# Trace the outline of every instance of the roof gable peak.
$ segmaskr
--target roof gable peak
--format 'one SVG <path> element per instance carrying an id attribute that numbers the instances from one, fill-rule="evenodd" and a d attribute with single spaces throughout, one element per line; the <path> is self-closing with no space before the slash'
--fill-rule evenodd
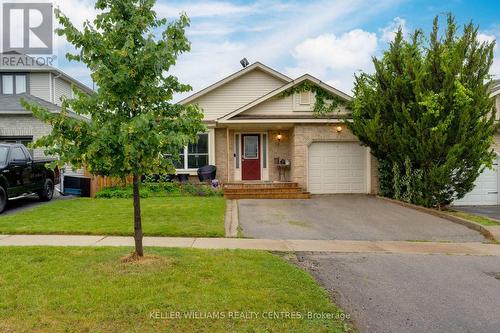
<path id="1" fill-rule="evenodd" d="M 262 63 L 257 61 L 250 65 L 214 83 L 194 94 L 193 94 L 179 102 L 181 104 L 187 104 L 200 97 L 207 94 L 212 91 L 251 72 L 255 70 L 260 70 L 267 74 L 281 80 L 285 85 L 293 80 L 291 78 L 267 66 Z"/>

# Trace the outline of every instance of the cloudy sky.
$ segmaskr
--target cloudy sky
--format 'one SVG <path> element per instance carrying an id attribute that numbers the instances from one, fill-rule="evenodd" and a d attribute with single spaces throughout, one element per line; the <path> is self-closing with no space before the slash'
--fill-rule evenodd
<path id="1" fill-rule="evenodd" d="M 441 15 L 443 24 L 446 12 L 452 12 L 460 24 L 473 20 L 480 28 L 482 40 L 493 40 L 500 37 L 500 1 L 449 0 L 445 1 L 427 0 L 412 1 L 394 0 L 366 1 L 362 0 L 290 1 L 211 1 L 176 1 L 158 0 L 156 10 L 159 15 L 174 20 L 182 10 L 193 20 L 187 33 L 192 45 L 192 52 L 181 56 L 173 72 L 185 83 L 189 83 L 197 91 L 241 68 L 239 60 L 245 57 L 251 62 L 260 61 L 294 78 L 305 73 L 309 73 L 345 92 L 350 93 L 353 85 L 353 73 L 360 71 L 372 71 L 371 57 L 380 55 L 394 35 L 394 31 L 401 25 L 407 33 L 419 27 L 428 33 L 435 15 Z M 54 0 L 56 4 L 79 26 L 85 20 L 94 18 L 93 0 Z M 59 40 L 57 52 L 59 56 L 58 65 L 64 71 L 92 87 L 91 81 L 86 68 L 64 61 L 64 53 L 71 49 L 63 40 Z M 500 79 L 500 47 L 497 47 L 496 58 L 492 71 Z"/>

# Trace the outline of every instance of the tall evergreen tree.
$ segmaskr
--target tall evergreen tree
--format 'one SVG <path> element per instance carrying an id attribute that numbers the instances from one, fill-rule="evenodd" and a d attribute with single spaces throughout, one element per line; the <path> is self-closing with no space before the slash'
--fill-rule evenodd
<path id="1" fill-rule="evenodd" d="M 489 96 L 489 86 L 491 78 L 488 74 L 493 60 L 494 43 L 479 42 L 478 27 L 470 23 L 464 26 L 463 33 L 459 35 L 454 17 L 450 14 L 447 18 L 447 26 L 443 34 L 439 32 L 438 17 L 435 18 L 430 38 L 426 39 L 419 29 L 406 41 L 400 28 L 389 48 L 380 59 L 373 58 L 375 74 L 362 73 L 356 77 L 353 104 L 353 121 L 349 126 L 365 145 L 370 147 L 373 155 L 379 160 L 383 177 L 382 190 L 385 194 L 394 195 L 394 178 L 391 173 L 409 173 L 403 169 L 411 168 L 418 176 L 418 184 L 406 179 L 406 184 L 417 189 L 417 193 L 410 195 L 412 202 L 430 207 L 441 207 L 450 203 L 456 198 L 461 198 L 474 187 L 474 182 L 485 166 L 491 166 L 494 156 L 491 146 L 496 129 L 494 103 Z"/>

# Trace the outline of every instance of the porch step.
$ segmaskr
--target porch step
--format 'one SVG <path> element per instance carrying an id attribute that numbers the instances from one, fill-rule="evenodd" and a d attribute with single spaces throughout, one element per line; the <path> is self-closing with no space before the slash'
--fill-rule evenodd
<path id="1" fill-rule="evenodd" d="M 298 183 L 292 182 L 258 182 L 252 183 L 254 182 L 242 183 L 236 182 L 234 183 L 225 183 L 224 185 L 224 189 L 240 189 L 244 188 L 257 189 L 282 188 L 299 188 Z"/>
<path id="2" fill-rule="evenodd" d="M 309 199 L 311 195 L 307 192 L 304 192 L 302 188 L 299 187 L 298 183 L 290 182 L 236 182 L 234 183 L 226 183 L 224 186 L 224 196 L 228 199 Z"/>
<path id="3" fill-rule="evenodd" d="M 288 193 L 281 193 L 262 191 L 253 191 L 255 192 L 239 193 L 224 193 L 224 197 L 227 199 L 310 199 L 310 193 L 306 192 Z"/>
<path id="4" fill-rule="evenodd" d="M 274 188 L 271 187 L 267 188 L 226 188 L 223 193 L 230 194 L 234 194 L 253 193 L 257 192 L 276 193 L 302 193 L 303 191 L 301 188 L 297 187 L 281 187 Z"/>

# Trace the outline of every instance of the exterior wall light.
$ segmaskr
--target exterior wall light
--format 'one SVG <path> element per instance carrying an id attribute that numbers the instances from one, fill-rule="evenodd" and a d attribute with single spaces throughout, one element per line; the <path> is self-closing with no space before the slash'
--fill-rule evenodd
<path id="1" fill-rule="evenodd" d="M 336 128 L 336 132 L 338 133 L 342 132 L 343 128 L 341 125 L 337 125 Z"/>
<path id="2" fill-rule="evenodd" d="M 277 141 L 280 142 L 281 141 L 283 137 L 281 133 L 277 133 L 279 134 L 276 136 Z"/>

